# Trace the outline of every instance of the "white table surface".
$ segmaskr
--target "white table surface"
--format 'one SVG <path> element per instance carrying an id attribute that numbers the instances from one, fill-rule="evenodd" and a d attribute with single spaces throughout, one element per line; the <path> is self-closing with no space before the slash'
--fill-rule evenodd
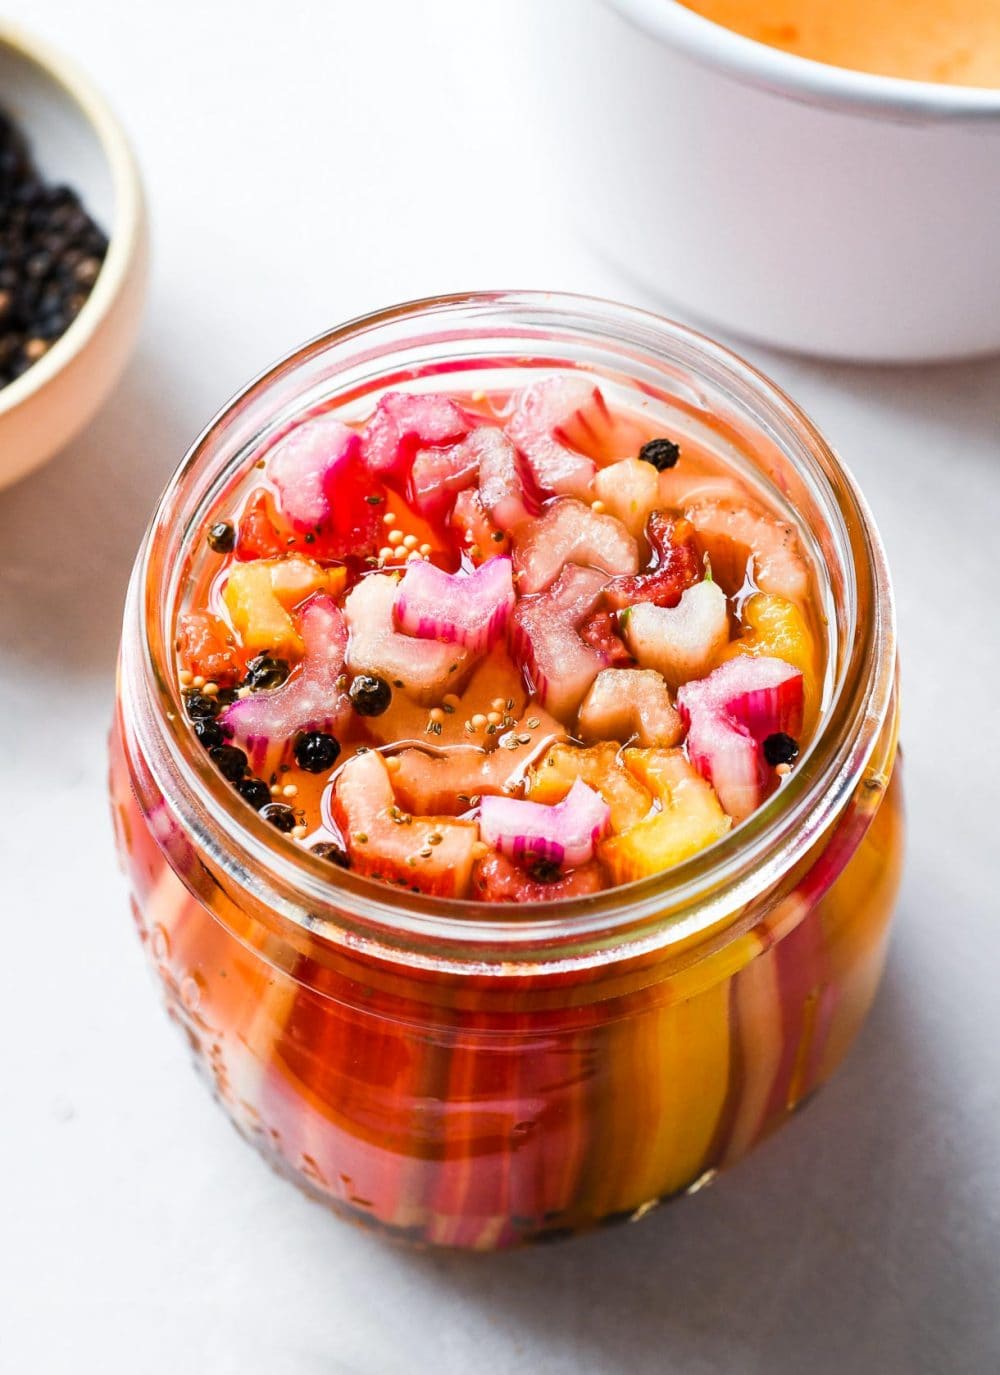
<path id="1" fill-rule="evenodd" d="M 844 1070 L 797 1121 L 711 1189 L 632 1226 L 529 1253 L 483 1258 L 407 1254 L 336 1222 L 267 1172 L 207 1097 L 155 998 L 134 937 L 106 817 L 104 742 L 122 597 L 131 560 L 154 497 L 194 433 L 234 388 L 292 345 L 340 319 L 398 299 L 471 286 L 514 285 L 579 289 L 655 305 L 595 259 L 545 202 L 546 172 L 517 92 L 516 43 L 527 0 L 329 2 L 8 0 L 7 12 L 77 55 L 127 118 L 147 180 L 156 243 L 150 305 L 138 356 L 105 412 L 55 463 L 0 497 L 0 849 L 3 861 L 0 937 L 0 1366 L 4 1371 L 220 1375 L 430 1372 L 765 1372 L 769 1375 L 993 1371 L 1000 1367 L 1000 973 L 997 532 L 1000 527 L 1000 360 L 901 371 L 825 365 L 745 349 L 803 402 L 850 461 L 878 514 L 895 571 L 902 633 L 911 849 L 890 964 L 873 1016 Z M 462 193 L 481 187 L 468 216 Z"/>

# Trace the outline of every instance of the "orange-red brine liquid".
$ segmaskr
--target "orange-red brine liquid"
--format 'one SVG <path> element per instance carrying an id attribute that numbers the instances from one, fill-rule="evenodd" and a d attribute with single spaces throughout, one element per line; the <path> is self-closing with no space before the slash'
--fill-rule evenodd
<path id="1" fill-rule="evenodd" d="M 639 411 L 610 409 L 594 384 L 556 374 L 520 392 L 383 401 L 365 425 L 320 415 L 280 437 L 227 494 L 184 559 L 191 590 L 177 623 L 178 698 L 209 756 L 230 781 L 235 814 L 253 806 L 275 826 L 274 845 L 317 848 L 326 860 L 400 889 L 500 904 L 570 899 L 660 873 L 711 846 L 775 793 L 799 763 L 821 721 L 826 658 L 822 587 L 788 514 L 686 436 L 678 443 Z M 277 960 L 271 916 L 242 898 L 177 825 L 133 739 L 124 703 L 114 730 L 112 783 L 120 846 L 132 881 L 135 916 L 174 1013 L 233 1120 L 283 1172 L 342 1211 L 418 1241 L 489 1249 L 631 1215 L 736 1158 L 792 1111 L 833 1069 L 854 1037 L 877 985 L 899 865 L 900 816 L 894 788 L 895 713 L 888 722 L 866 787 L 781 895 L 737 939 L 550 975 L 440 977 L 420 966 L 335 947 L 302 930 Z"/>
<path id="2" fill-rule="evenodd" d="M 1000 87 L 1000 9 L 995 0 L 766 0 L 681 0 L 682 5 L 746 37 L 826 64 L 882 75 L 928 82 L 990 88 Z"/>
<path id="3" fill-rule="evenodd" d="M 825 637 L 818 586 L 791 524 L 690 440 L 678 445 L 639 412 L 612 411 L 593 384 L 554 376 L 512 395 L 390 396 L 362 428 L 320 414 L 280 437 L 212 519 L 191 558 L 191 595 L 177 627 L 181 698 L 210 752 L 234 783 L 233 807 L 255 806 L 296 844 L 334 846 L 337 861 L 393 884 L 450 897 L 519 902 L 580 895 L 665 870 L 719 839 L 777 789 L 806 746 L 818 719 L 825 662 Z M 789 678 L 772 708 L 749 723 L 725 696 L 754 693 L 766 665 Z M 559 825 L 577 826 L 577 795 L 594 807 L 595 838 L 560 855 Z M 309 620 L 323 680 L 304 710 L 280 705 L 310 671 Z M 699 710 L 697 683 L 719 679 L 719 703 Z M 531 801 L 522 822 L 516 805 L 494 821 L 488 799 Z M 324 467 L 338 444 L 350 450 L 332 480 Z M 732 740 L 709 723 L 698 733 L 702 716 L 713 713 L 730 722 Z M 579 779 L 585 786 L 548 822 Z"/>

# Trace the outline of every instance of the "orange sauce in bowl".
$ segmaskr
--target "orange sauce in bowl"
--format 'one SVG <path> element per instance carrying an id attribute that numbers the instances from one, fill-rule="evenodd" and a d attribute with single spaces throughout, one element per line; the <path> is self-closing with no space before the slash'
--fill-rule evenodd
<path id="1" fill-rule="evenodd" d="M 1000 89 L 1000 0 L 680 0 L 689 9 L 726 28 L 767 45 L 826 64 L 886 76 L 936 83 Z"/>

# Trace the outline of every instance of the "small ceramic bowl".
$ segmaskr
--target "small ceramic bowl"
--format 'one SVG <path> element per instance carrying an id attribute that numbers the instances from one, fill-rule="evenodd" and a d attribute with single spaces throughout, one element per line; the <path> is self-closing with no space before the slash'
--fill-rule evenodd
<path id="1" fill-rule="evenodd" d="M 1000 350 L 1000 92 L 879 77 L 810 61 L 732 33 L 670 0 L 549 0 L 535 9 L 545 28 L 539 48 L 543 61 L 542 111 L 558 135 L 551 166 L 591 241 L 658 298 L 715 327 L 795 351 L 859 360 L 920 361 Z"/>
<path id="2" fill-rule="evenodd" d="M 109 237 L 109 250 L 92 292 L 75 320 L 44 356 L 16 380 L 0 388 L 0 488 L 11 483 L 51 457 L 74 436 L 99 408 L 118 378 L 135 342 L 145 285 L 148 251 L 145 209 L 139 175 L 124 133 L 103 99 L 71 63 L 44 44 L 15 27 L 0 22 L 0 105 L 23 128 L 36 163 L 47 180 L 69 183 Z"/>

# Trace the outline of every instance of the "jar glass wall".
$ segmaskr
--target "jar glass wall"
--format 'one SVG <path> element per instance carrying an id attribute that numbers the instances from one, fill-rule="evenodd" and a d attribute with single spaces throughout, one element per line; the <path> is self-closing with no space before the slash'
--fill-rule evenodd
<path id="1" fill-rule="evenodd" d="M 782 1122 L 835 1069 L 855 1037 L 877 987 L 899 872 L 902 830 L 896 757 L 895 645 L 891 595 L 880 542 L 854 485 L 816 430 L 776 388 L 716 345 L 663 320 L 603 302 L 538 295 L 484 295 L 422 303 L 349 324 L 297 352 L 236 397 L 196 443 L 161 501 L 135 571 L 126 614 L 112 750 L 112 805 L 138 926 L 167 1003 L 231 1119 L 281 1171 L 343 1213 L 419 1242 L 488 1249 L 561 1234 L 640 1212 L 729 1164 Z M 823 727 L 780 793 L 726 839 L 669 873 L 577 901 L 506 911 L 385 890 L 276 840 L 263 820 L 233 814 L 223 784 L 186 737 L 170 669 L 173 619 L 191 566 L 193 535 L 213 501 L 287 420 L 334 399 L 347 416 L 365 414 L 385 387 L 503 386 L 529 368 L 585 368 L 612 397 L 642 391 L 646 406 L 712 450 L 781 505 L 822 574 L 829 652 Z"/>

